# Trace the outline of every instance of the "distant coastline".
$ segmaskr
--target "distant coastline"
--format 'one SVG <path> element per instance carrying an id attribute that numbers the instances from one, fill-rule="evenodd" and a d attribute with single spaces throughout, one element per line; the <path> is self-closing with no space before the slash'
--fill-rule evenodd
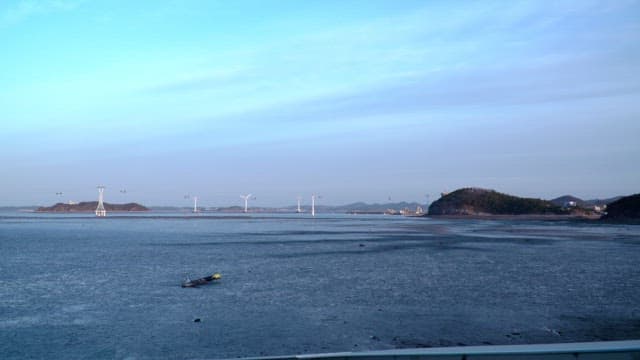
<path id="1" fill-rule="evenodd" d="M 635 224 L 640 223 L 640 194 L 621 196 L 599 200 L 582 200 L 569 194 L 550 200 L 520 197 L 480 188 L 462 188 L 449 193 L 443 193 L 441 197 L 428 206 L 413 202 L 380 203 L 370 204 L 359 202 L 343 205 L 324 205 L 316 206 L 316 213 L 363 215 L 403 215 L 407 217 L 425 217 L 437 219 L 504 220 L 561 221 L 599 221 L 609 223 L 624 223 Z M 58 203 L 52 206 L 16 206 L 0 207 L 0 210 L 9 211 L 44 213 L 93 213 L 97 207 L 98 201 L 75 203 Z M 116 204 L 104 203 L 107 212 L 193 212 L 193 207 L 167 206 L 149 207 L 136 203 Z M 302 207 L 301 211 L 292 205 L 280 207 L 249 207 L 247 214 L 271 213 L 276 214 L 297 213 L 301 215 L 310 214 L 308 206 Z M 196 213 L 213 213 L 240 214 L 244 213 L 244 208 L 240 206 L 228 206 L 224 207 L 198 207 Z"/>

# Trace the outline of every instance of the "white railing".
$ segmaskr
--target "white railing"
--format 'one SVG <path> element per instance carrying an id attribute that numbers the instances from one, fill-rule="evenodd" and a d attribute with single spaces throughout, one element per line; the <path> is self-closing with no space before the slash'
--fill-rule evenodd
<path id="1" fill-rule="evenodd" d="M 525 345 L 468 346 L 456 347 L 402 349 L 356 352 L 348 352 L 286 356 L 246 358 L 244 360 L 385 360 L 473 360 L 477 359 L 522 360 L 526 359 L 555 360 L 574 360 L 578 359 L 589 360 L 636 360 L 640 359 L 640 340 L 572 343 Z"/>

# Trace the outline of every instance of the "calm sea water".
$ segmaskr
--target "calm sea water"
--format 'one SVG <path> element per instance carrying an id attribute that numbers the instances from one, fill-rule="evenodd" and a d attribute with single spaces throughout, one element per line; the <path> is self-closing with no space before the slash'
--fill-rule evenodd
<path id="1" fill-rule="evenodd" d="M 444 220 L 382 216 L 323 215 L 313 219 L 307 215 L 197 216 L 114 216 L 100 219 L 89 216 L 48 215 L 0 213 L 0 355 L 3 359 L 34 358 L 52 359 L 97 358 L 221 358 L 433 346 L 562 342 L 640 338 L 640 226 L 604 225 L 565 222 Z M 187 277 L 196 278 L 220 271 L 223 280 L 197 289 L 182 289 L 179 284 Z"/>

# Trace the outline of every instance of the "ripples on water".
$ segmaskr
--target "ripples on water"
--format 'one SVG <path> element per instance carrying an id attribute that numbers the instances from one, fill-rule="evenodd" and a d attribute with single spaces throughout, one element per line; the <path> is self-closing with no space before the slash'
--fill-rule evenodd
<path id="1" fill-rule="evenodd" d="M 432 346 L 564 342 L 640 338 L 640 226 L 608 225 L 574 222 L 442 220 L 388 216 L 325 215 L 312 219 L 308 215 L 198 216 L 113 216 L 102 219 L 86 216 L 4 214 L 0 219 L 0 352 L 3 358 L 220 358 Z M 196 289 L 181 289 L 181 280 L 209 275 L 221 271 L 223 281 Z"/>

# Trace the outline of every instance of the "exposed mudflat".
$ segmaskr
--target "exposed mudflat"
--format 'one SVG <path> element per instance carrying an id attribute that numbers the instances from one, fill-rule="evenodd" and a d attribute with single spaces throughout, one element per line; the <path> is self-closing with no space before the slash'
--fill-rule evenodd
<path id="1" fill-rule="evenodd" d="M 410 218 L 387 216 L 329 216 L 312 219 L 307 215 L 186 217 L 176 216 L 124 216 L 102 219 L 92 217 L 31 214 L 0 216 L 0 353 L 4 359 L 41 358 L 215 358 L 439 346 L 543 343 L 640 338 L 640 226 L 568 221 L 541 221 Z M 221 281 L 191 290 L 179 287 L 186 277 L 196 278 L 220 272 Z"/>

